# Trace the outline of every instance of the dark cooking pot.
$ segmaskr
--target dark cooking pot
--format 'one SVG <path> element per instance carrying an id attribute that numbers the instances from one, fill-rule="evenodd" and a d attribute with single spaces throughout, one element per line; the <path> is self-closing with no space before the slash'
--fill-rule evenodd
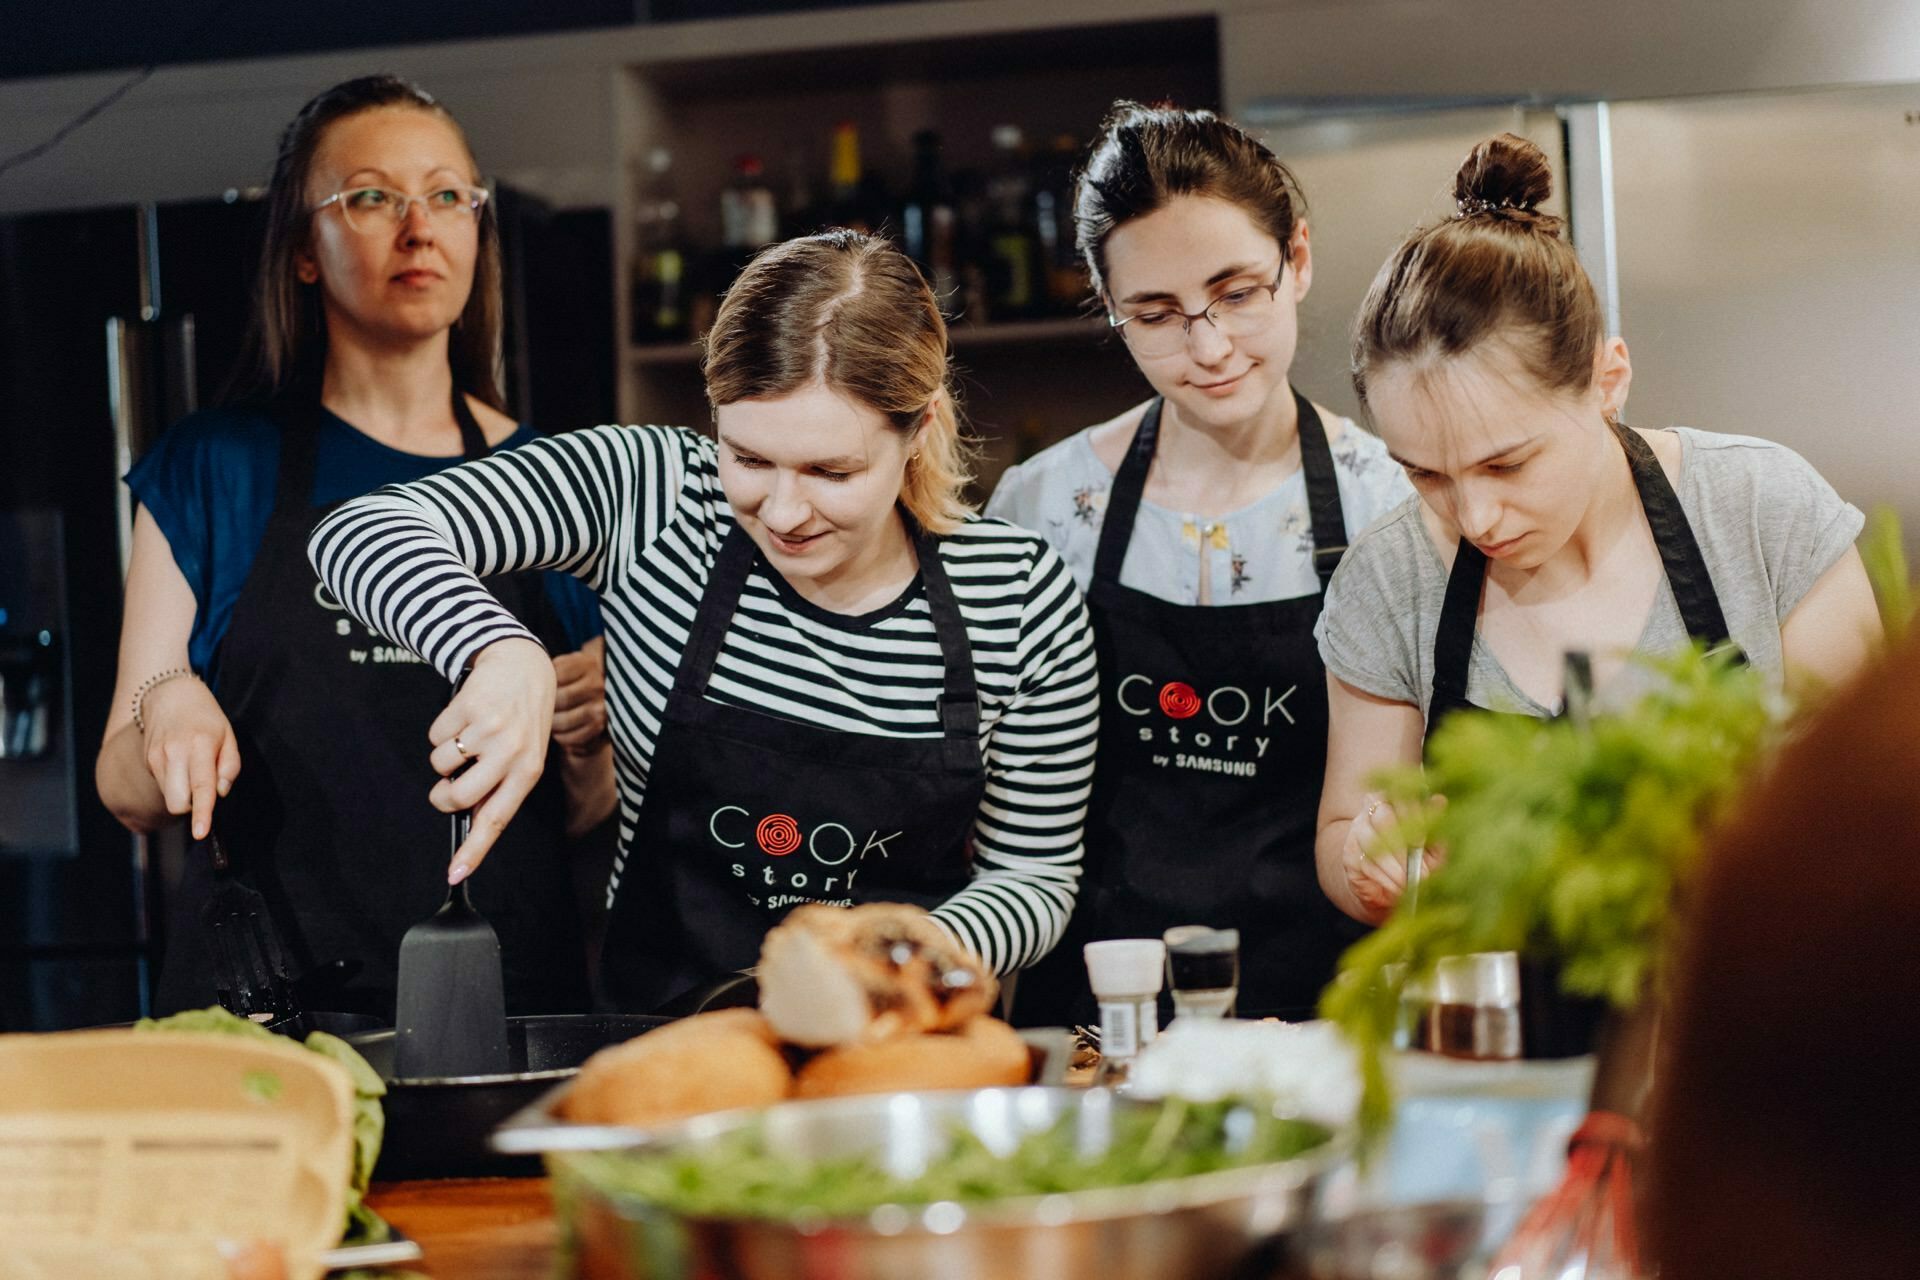
<path id="1" fill-rule="evenodd" d="M 374 1175 L 379 1180 L 496 1176 L 536 1176 L 542 1172 L 539 1158 L 503 1156 L 491 1150 L 487 1139 L 497 1124 L 573 1073 L 598 1049 L 648 1031 L 671 1019 L 650 1015 L 612 1014 L 566 1014 L 509 1018 L 508 1025 L 512 1073 L 481 1076 L 396 1080 L 391 1077 L 394 1033 L 391 1028 L 345 1037 L 387 1082 L 385 1135 Z"/>

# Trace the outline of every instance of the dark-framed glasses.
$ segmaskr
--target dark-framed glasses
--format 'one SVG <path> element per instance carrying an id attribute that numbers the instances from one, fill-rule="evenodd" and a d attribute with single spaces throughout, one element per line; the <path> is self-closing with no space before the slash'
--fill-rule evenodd
<path id="1" fill-rule="evenodd" d="M 1109 314 L 1109 322 L 1136 355 L 1148 358 L 1173 355 L 1185 348 L 1193 323 L 1204 320 L 1227 337 L 1251 337 L 1262 331 L 1275 313 L 1278 286 L 1284 275 L 1284 266 L 1273 282 L 1240 287 L 1221 295 L 1200 312 L 1190 314 L 1163 305 L 1125 315 Z"/>
<path id="2" fill-rule="evenodd" d="M 475 224 L 491 193 L 483 187 L 458 185 L 439 188 L 420 196 L 373 186 L 345 188 L 313 206 L 314 213 L 336 204 L 350 228 L 362 233 L 387 232 L 404 222 L 412 206 L 417 203 L 425 210 L 435 225 L 453 226 Z"/>

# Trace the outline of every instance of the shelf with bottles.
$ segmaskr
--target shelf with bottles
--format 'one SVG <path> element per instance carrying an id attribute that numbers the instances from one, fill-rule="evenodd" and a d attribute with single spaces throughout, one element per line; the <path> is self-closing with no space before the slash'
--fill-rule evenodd
<path id="1" fill-rule="evenodd" d="M 1008 33 L 967 41 L 820 50 L 634 69 L 637 129 L 627 140 L 631 182 L 626 196 L 625 321 L 633 371 L 697 362 L 695 343 L 739 267 L 764 243 L 833 226 L 853 226 L 890 235 L 918 260 L 953 315 L 956 347 L 1098 341 L 1105 325 L 1086 316 L 1087 280 L 1072 246 L 1071 183 L 1085 143 L 1116 96 L 1207 104 L 1218 98 L 1217 30 L 1211 18 L 1082 29 Z"/>

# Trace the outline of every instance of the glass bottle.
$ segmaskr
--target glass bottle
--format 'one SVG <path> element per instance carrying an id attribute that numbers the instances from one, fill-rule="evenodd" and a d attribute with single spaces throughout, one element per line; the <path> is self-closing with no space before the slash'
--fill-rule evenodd
<path id="1" fill-rule="evenodd" d="M 1042 301 L 1039 242 L 1032 220 L 1032 187 L 1023 132 L 1017 125 L 997 125 L 991 132 L 996 156 L 995 165 L 986 187 L 990 220 L 986 246 L 990 318 L 996 322 L 1033 315 Z"/>
<path id="2" fill-rule="evenodd" d="M 685 337 L 688 329 L 686 285 L 687 259 L 681 236 L 681 209 L 674 189 L 671 151 L 659 146 L 648 152 L 635 187 L 635 250 L 632 270 L 630 324 L 632 341 L 639 343 L 672 341 Z"/>
<path id="3" fill-rule="evenodd" d="M 1142 1048 L 1156 1037 L 1158 1026 L 1158 1001 L 1166 955 L 1165 944 L 1158 939 L 1117 939 L 1085 944 L 1083 952 L 1092 989 L 1099 1007 L 1101 1027 L 1100 1060 L 1094 1082 L 1097 1086 L 1121 1089 L 1127 1087 L 1134 1058 Z"/>
<path id="4" fill-rule="evenodd" d="M 942 164 L 940 135 L 934 130 L 923 130 L 913 135 L 914 157 L 912 176 L 901 211 L 900 230 L 903 249 L 922 267 L 937 296 L 945 304 L 955 290 L 955 208 Z"/>
<path id="5" fill-rule="evenodd" d="M 779 233 L 777 201 L 765 178 L 763 161 L 756 155 L 747 154 L 736 157 L 734 179 L 721 195 L 722 243 L 728 249 L 756 249 L 777 239 Z"/>

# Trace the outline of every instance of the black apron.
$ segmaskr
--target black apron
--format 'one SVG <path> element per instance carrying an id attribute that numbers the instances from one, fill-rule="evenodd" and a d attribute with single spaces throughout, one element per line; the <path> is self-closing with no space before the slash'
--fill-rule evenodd
<path id="1" fill-rule="evenodd" d="M 1101 686 L 1101 734 L 1086 833 L 1086 878 L 1073 929 L 1048 960 L 1022 976 L 1016 994 L 1023 1022 L 1086 1022 L 1093 1010 L 1080 946 L 1097 938 L 1158 937 L 1169 927 L 1193 923 L 1238 928 L 1241 938 L 1239 1015 L 1309 1018 L 1342 950 L 1365 931 L 1335 909 L 1318 884 L 1314 847 L 1328 723 L 1325 673 L 1313 634 L 1326 587 L 1348 544 L 1332 456 L 1315 407 L 1296 391 L 1300 448 L 1320 589 L 1305 597 L 1238 605 L 1178 605 L 1120 584 L 1121 571 L 1157 442 L 1163 402 L 1150 406 L 1116 475 L 1107 504 L 1088 596 L 1098 649 Z"/>
<path id="2" fill-rule="evenodd" d="M 217 802 L 213 824 L 240 877 L 263 894 L 297 976 L 342 961 L 358 973 L 316 1007 L 376 1014 L 392 1021 L 400 940 L 407 929 L 431 916 L 445 899 L 450 820 L 427 801 L 438 776 L 429 763 L 428 727 L 450 700 L 449 686 L 434 668 L 351 619 L 318 581 L 307 556 L 308 534 L 330 509 L 311 503 L 321 407 L 305 399 L 271 405 L 281 436 L 274 510 L 213 665 L 213 690 L 235 731 L 243 767 L 231 794 Z M 472 899 L 500 937 L 508 1011 L 517 1014 L 565 1012 L 588 1007 L 585 963 L 563 838 L 566 799 L 557 768 L 551 766 L 471 881 Z M 168 950 L 155 1003 L 162 1013 L 214 1003 L 214 978 L 197 912 L 213 891 L 209 852 L 196 844 L 169 913 Z M 564 648 L 561 631 L 537 573 L 520 573 L 487 580 L 488 588 L 544 641 Z M 467 459 L 490 450 L 463 397 L 456 391 L 452 403 Z"/>
<path id="3" fill-rule="evenodd" d="M 614 903 L 602 954 L 601 996 L 617 1008 L 646 1012 L 695 987 L 756 964 L 764 933 L 799 903 L 905 902 L 932 908 L 966 887 L 971 878 L 971 839 L 986 781 L 980 751 L 979 711 L 970 644 L 934 538 L 914 531 L 920 574 L 944 662 L 940 738 L 914 739 L 835 731 L 705 698 L 731 618 L 755 564 L 771 575 L 748 535 L 736 525 L 721 546 L 662 717 L 647 789 Z"/>
<path id="4" fill-rule="evenodd" d="M 1701 550 L 1679 500 L 1650 445 L 1633 430 L 1614 423 L 1614 431 L 1627 456 L 1632 476 L 1687 634 L 1713 648 L 1730 642 L 1730 633 Z M 1429 740 L 1441 720 L 1454 711 L 1473 707 L 1466 693 L 1488 558 L 1464 537 L 1458 544 L 1435 636 L 1433 689 L 1427 710 L 1424 740 Z"/>
<path id="5" fill-rule="evenodd" d="M 1613 423 L 1613 429 L 1628 458 L 1630 470 L 1687 633 L 1713 648 L 1730 642 L 1730 633 L 1700 547 L 1679 500 L 1650 445 L 1633 430 Z M 1436 632 L 1433 688 L 1422 742 L 1428 742 L 1444 717 L 1469 708 L 1485 714 L 1517 714 L 1483 710 L 1468 701 L 1466 693 L 1488 558 L 1464 538 L 1458 544 Z M 1535 1059 L 1563 1058 L 1592 1052 L 1608 1006 L 1603 1000 L 1566 995 L 1561 989 L 1557 962 L 1524 953 L 1520 960 L 1521 1037 L 1524 1057 Z"/>

